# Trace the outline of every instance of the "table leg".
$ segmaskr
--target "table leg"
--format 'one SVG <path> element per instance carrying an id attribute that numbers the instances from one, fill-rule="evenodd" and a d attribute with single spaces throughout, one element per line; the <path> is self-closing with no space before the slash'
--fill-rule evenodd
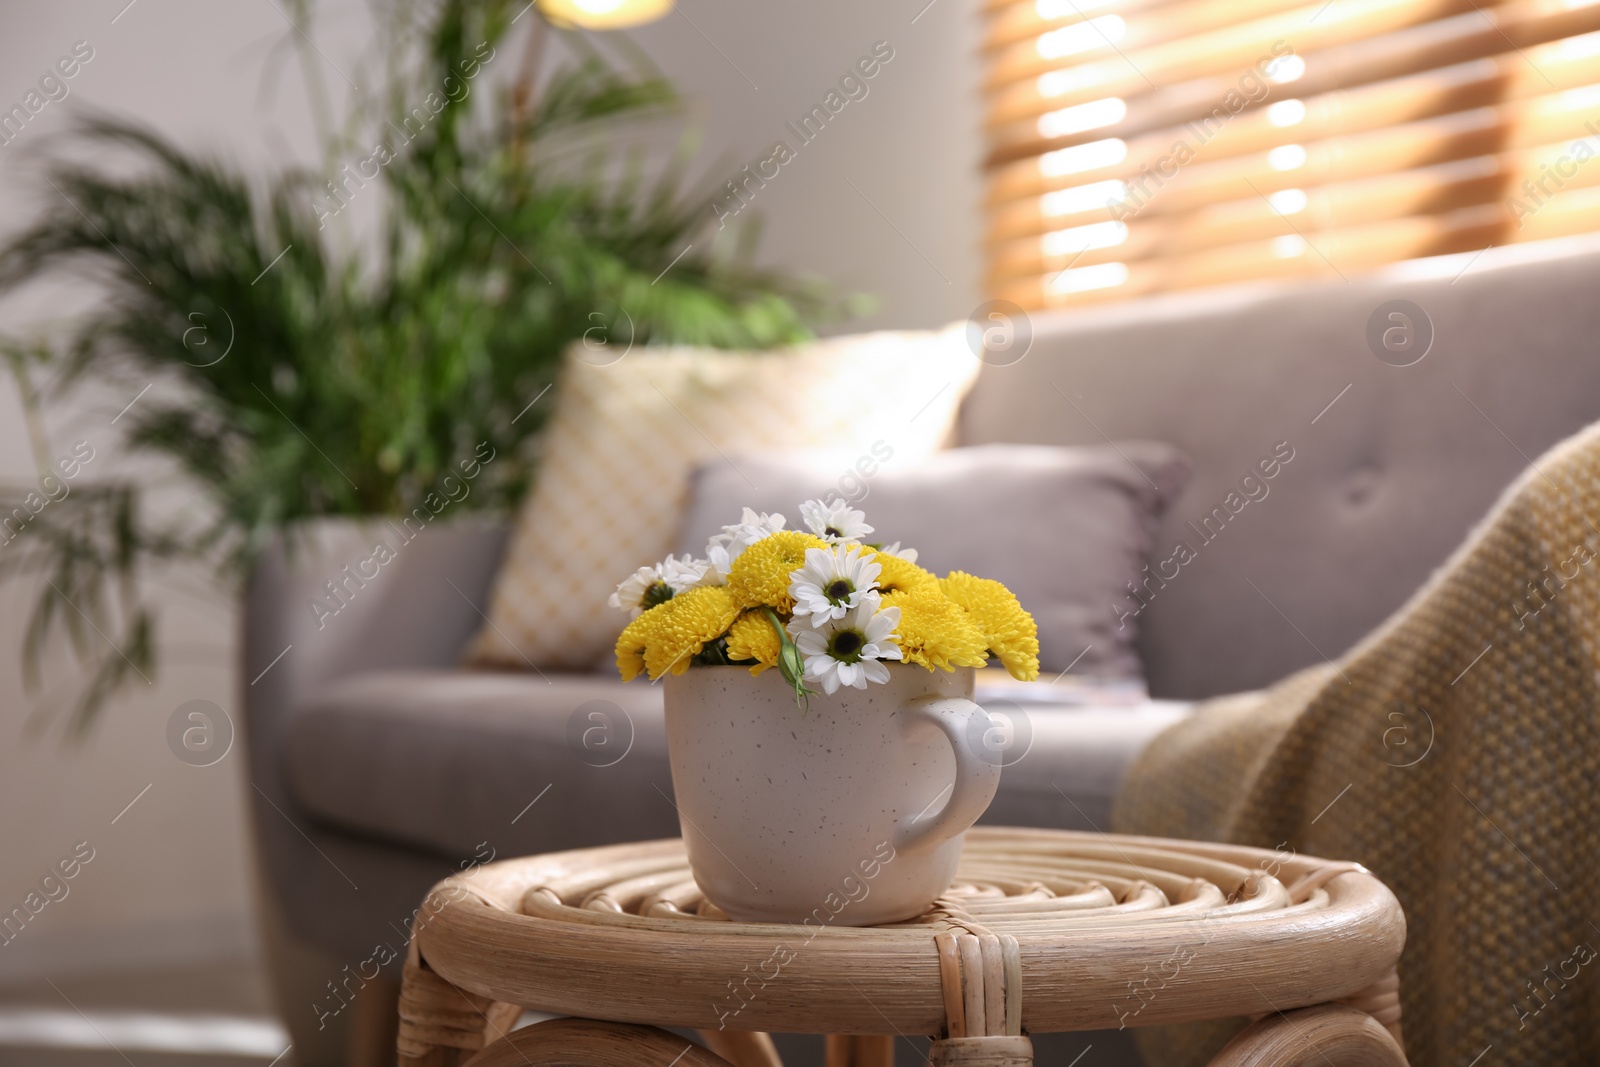
<path id="1" fill-rule="evenodd" d="M 700 1030 L 700 1035 L 707 1047 L 736 1067 L 784 1067 L 770 1035 L 760 1032 L 743 1032 L 724 1030 Z"/>
<path id="2" fill-rule="evenodd" d="M 894 1067 L 894 1037 L 877 1035 L 828 1035 L 826 1039 L 826 1067 Z"/>
<path id="3" fill-rule="evenodd" d="M 1209 1067 L 1407 1067 L 1406 1055 L 1382 1023 L 1365 1012 L 1348 1006 L 1327 1004 L 1265 1016 L 1242 1031 L 1210 1061 Z"/>
<path id="4" fill-rule="evenodd" d="M 525 1027 L 497 1040 L 463 1063 L 462 1067 L 681 1067 L 732 1067 L 725 1059 L 672 1033 L 653 1027 L 571 1018 L 561 1018 Z"/>
<path id="5" fill-rule="evenodd" d="M 398 1005 L 401 990 L 398 982 L 380 976 L 369 981 L 353 1004 L 353 1016 L 346 1058 L 347 1067 L 385 1067 L 394 1061 L 399 1024 Z"/>
<path id="6" fill-rule="evenodd" d="M 1378 982 L 1354 995 L 1343 999 L 1339 1003 L 1358 1009 L 1372 1016 L 1385 1027 L 1398 1045 L 1403 1049 L 1404 1043 L 1401 1026 L 1401 1004 L 1398 972 L 1396 968 Z"/>
<path id="7" fill-rule="evenodd" d="M 459 989 L 428 968 L 416 952 L 413 939 L 412 956 L 405 965 L 399 1000 L 396 1045 L 399 1062 L 406 1067 L 453 1067 L 487 1044 L 503 1036 L 514 1026 L 522 1008 Z"/>
<path id="8" fill-rule="evenodd" d="M 418 1057 L 403 1057 L 398 1062 L 405 1067 L 460 1067 L 473 1053 L 469 1051 L 450 1047 L 435 1047 Z"/>
<path id="9" fill-rule="evenodd" d="M 930 1048 L 929 1067 L 1032 1067 L 1034 1061 L 1031 1040 L 1025 1036 L 1007 1035 L 934 1040 Z"/>

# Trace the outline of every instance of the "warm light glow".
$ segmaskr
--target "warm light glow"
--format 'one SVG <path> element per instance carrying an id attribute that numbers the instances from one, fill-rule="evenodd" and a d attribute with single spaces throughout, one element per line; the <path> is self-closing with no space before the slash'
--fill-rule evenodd
<path id="1" fill-rule="evenodd" d="M 1051 151 L 1039 157 L 1039 167 L 1042 175 L 1048 177 L 1058 177 L 1118 164 L 1127 157 L 1127 145 L 1122 139 L 1111 138 Z"/>
<path id="2" fill-rule="evenodd" d="M 1276 147 L 1268 153 L 1268 163 L 1275 170 L 1284 171 L 1296 169 L 1304 165 L 1307 160 L 1307 150 L 1299 144 L 1290 144 Z"/>
<path id="3" fill-rule="evenodd" d="M 1562 94 L 1560 98 L 1562 108 L 1569 110 L 1579 110 L 1591 108 L 1600 105 L 1600 83 L 1570 90 Z"/>
<path id="4" fill-rule="evenodd" d="M 1287 189 L 1276 192 L 1269 197 L 1269 202 L 1274 209 L 1281 214 L 1286 215 L 1294 214 L 1304 210 L 1308 203 L 1308 197 L 1304 190 L 1298 189 Z"/>
<path id="5" fill-rule="evenodd" d="M 1048 218 L 1105 207 L 1109 201 L 1120 203 L 1127 198 L 1128 189 L 1124 181 L 1117 180 L 1107 180 L 1047 193 L 1041 198 L 1040 213 Z"/>
<path id="6" fill-rule="evenodd" d="M 1128 235 L 1128 227 L 1123 222 L 1104 222 L 1054 231 L 1043 235 L 1041 242 L 1044 254 L 1048 256 L 1078 255 L 1091 249 L 1111 247 L 1124 243 Z"/>
<path id="7" fill-rule="evenodd" d="M 1037 91 L 1042 98 L 1051 98 L 1062 95 L 1078 87 L 1081 80 L 1077 68 L 1066 70 L 1053 70 L 1040 75 L 1036 83 Z"/>
<path id="8" fill-rule="evenodd" d="M 1060 271 L 1048 284 L 1049 292 L 1061 294 L 1109 288 L 1125 283 L 1130 275 L 1127 266 L 1119 261 Z"/>
<path id="9" fill-rule="evenodd" d="M 1041 136 L 1049 138 L 1058 137 L 1111 125 L 1123 119 L 1127 112 L 1127 105 L 1121 98 L 1111 97 L 1045 113 L 1038 120 L 1037 127 Z"/>
<path id="10" fill-rule="evenodd" d="M 1306 245 L 1304 238 L 1296 234 L 1291 234 L 1275 238 L 1272 243 L 1272 254 L 1278 258 L 1293 258 L 1301 255 L 1305 251 Z"/>
<path id="11" fill-rule="evenodd" d="M 1307 113 L 1307 109 L 1303 102 L 1297 99 L 1290 99 L 1271 104 L 1267 110 L 1267 117 L 1269 122 L 1276 127 L 1284 127 L 1294 125 L 1303 121 Z"/>
<path id="12" fill-rule="evenodd" d="M 1036 0 L 1035 5 L 1036 14 L 1041 20 L 1052 21 L 1067 17 L 1071 15 L 1115 5 L 1121 0 Z"/>
<path id="13" fill-rule="evenodd" d="M 1600 31 L 1570 38 L 1559 42 L 1556 48 L 1557 57 L 1561 60 L 1567 61 L 1591 57 L 1600 54 Z"/>
<path id="14" fill-rule="evenodd" d="M 672 10 L 672 0 L 537 0 L 540 12 L 556 26 L 601 30 L 620 29 L 654 21 Z"/>
<path id="15" fill-rule="evenodd" d="M 1047 32 L 1037 37 L 1036 48 L 1040 56 L 1047 59 L 1054 59 L 1076 54 L 1120 41 L 1126 33 L 1126 24 L 1120 16 L 1107 15 Z"/>
<path id="16" fill-rule="evenodd" d="M 1283 84 L 1297 80 L 1304 75 L 1306 68 L 1305 60 L 1297 55 L 1289 55 L 1273 60 L 1266 69 L 1268 79 L 1277 84 Z"/>

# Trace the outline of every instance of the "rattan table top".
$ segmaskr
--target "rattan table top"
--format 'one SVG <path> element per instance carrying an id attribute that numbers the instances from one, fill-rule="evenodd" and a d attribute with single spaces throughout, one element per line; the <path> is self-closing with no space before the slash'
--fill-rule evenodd
<path id="1" fill-rule="evenodd" d="M 416 943 L 428 967 L 462 990 L 525 1007 L 623 1022 L 759 1031 L 964 1036 L 1139 1026 L 1262 1013 L 1365 996 L 1388 989 L 1404 940 L 1404 916 L 1389 889 L 1358 865 L 1238 846 L 1060 831 L 977 828 L 968 833 L 957 881 L 926 914 L 910 922 L 867 928 L 844 926 L 830 901 L 809 922 L 794 924 L 732 923 L 704 898 L 692 879 L 680 841 L 664 840 L 543 855 L 489 864 L 447 879 L 432 890 L 418 917 Z"/>

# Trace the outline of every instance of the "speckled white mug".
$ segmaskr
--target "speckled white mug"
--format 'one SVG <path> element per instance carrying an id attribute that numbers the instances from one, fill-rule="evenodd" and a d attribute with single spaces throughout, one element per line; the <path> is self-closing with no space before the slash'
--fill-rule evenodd
<path id="1" fill-rule="evenodd" d="M 965 832 L 986 810 L 998 788 L 1001 767 L 979 742 L 990 721 L 973 699 L 973 671 L 930 672 L 916 666 L 892 665 L 889 683 L 813 696 L 805 711 L 774 669 L 754 678 L 742 667 L 696 667 L 664 681 L 667 742 L 683 837 L 696 881 L 708 898 L 736 920 L 858 926 L 905 920 L 919 914 L 951 884 Z"/>

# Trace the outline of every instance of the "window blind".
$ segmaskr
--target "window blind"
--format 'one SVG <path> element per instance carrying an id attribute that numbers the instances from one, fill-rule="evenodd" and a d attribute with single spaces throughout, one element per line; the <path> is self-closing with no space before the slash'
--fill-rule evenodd
<path id="1" fill-rule="evenodd" d="M 1600 229 L 1600 0 L 1002 0 L 989 0 L 985 10 L 987 127 L 987 287 L 991 295 L 1030 309 L 1286 275 L 1342 277 L 1389 262 Z"/>

